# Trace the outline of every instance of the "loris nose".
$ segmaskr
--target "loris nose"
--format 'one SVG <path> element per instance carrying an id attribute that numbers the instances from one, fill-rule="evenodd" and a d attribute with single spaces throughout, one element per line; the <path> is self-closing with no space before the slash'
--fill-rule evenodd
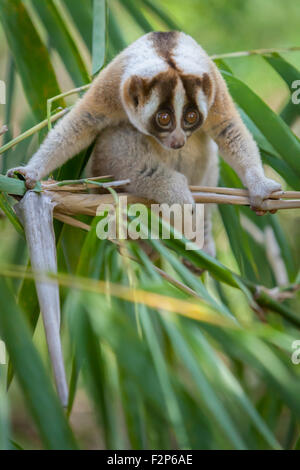
<path id="1" fill-rule="evenodd" d="M 172 147 L 170 148 L 177 149 L 182 148 L 184 146 L 184 142 L 174 141 L 174 142 L 172 141 L 170 146 Z"/>
<path id="2" fill-rule="evenodd" d="M 170 141 L 170 147 L 174 149 L 178 149 L 183 147 L 185 143 L 185 135 L 182 133 L 177 133 L 173 135 L 172 134 Z"/>

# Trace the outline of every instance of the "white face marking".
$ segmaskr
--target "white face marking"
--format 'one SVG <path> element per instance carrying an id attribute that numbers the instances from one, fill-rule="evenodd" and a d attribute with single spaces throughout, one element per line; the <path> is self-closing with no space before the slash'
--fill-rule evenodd
<path id="1" fill-rule="evenodd" d="M 199 109 L 203 116 L 203 120 L 205 120 L 207 116 L 208 112 L 207 98 L 202 89 L 200 88 L 197 94 L 196 99 L 197 104 Z"/>
<path id="2" fill-rule="evenodd" d="M 173 104 L 176 123 L 176 127 L 177 129 L 181 128 L 181 121 L 183 112 L 183 108 L 185 103 L 186 95 L 184 88 L 181 81 L 179 80 L 178 80 L 174 93 Z"/>
<path id="3" fill-rule="evenodd" d="M 153 46 L 153 44 L 149 36 L 153 33 L 150 33 L 140 38 L 128 47 L 125 51 L 125 68 L 122 79 L 123 82 L 133 74 L 138 75 L 144 78 L 151 78 L 160 73 L 168 69 L 168 64 L 158 55 Z"/>
<path id="4" fill-rule="evenodd" d="M 124 51 L 124 65 L 123 74 L 121 82 L 121 94 L 124 107 L 131 123 L 141 132 L 145 134 L 149 134 L 148 128 L 149 121 L 160 106 L 160 97 L 158 92 L 154 89 L 150 97 L 144 106 L 138 106 L 135 110 L 134 106 L 128 106 L 125 101 L 122 91 L 125 82 L 130 76 L 135 75 L 148 79 L 152 78 L 163 72 L 168 71 L 170 67 L 166 61 L 158 54 L 154 47 L 151 37 L 152 32 L 139 39 Z M 210 74 L 210 64 L 208 56 L 202 48 L 189 36 L 183 33 L 179 33 L 176 46 L 172 51 L 172 57 L 178 68 L 184 74 L 189 75 L 193 75 L 201 77 L 204 73 Z M 176 127 L 171 133 L 165 132 L 174 139 L 176 132 L 176 140 L 182 140 L 183 134 L 185 139 L 192 133 L 188 130 L 183 130 L 181 126 L 184 107 L 187 101 L 186 93 L 181 80 L 178 80 L 174 92 L 172 105 L 174 110 L 176 123 Z M 205 120 L 208 112 L 208 102 L 203 90 L 199 89 L 195 98 L 198 107 Z M 167 134 L 165 139 L 168 140 Z"/>
<path id="5" fill-rule="evenodd" d="M 210 70 L 209 65 L 209 59 L 206 53 L 196 41 L 191 37 L 183 33 L 180 33 L 177 44 L 172 54 L 175 61 L 178 67 L 186 74 L 190 74 L 202 76 L 204 72 L 209 73 Z"/>
<path id="6" fill-rule="evenodd" d="M 160 103 L 160 98 L 158 94 L 157 90 L 153 89 L 151 95 L 149 99 L 143 107 L 141 111 L 143 121 L 146 122 L 150 119 L 158 108 L 158 107 Z"/>

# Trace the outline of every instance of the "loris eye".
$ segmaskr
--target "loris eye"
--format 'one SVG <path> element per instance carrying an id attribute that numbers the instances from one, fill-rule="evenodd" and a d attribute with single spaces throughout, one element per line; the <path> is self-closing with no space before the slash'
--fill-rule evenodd
<path id="1" fill-rule="evenodd" d="M 159 111 L 156 116 L 156 120 L 159 126 L 167 128 L 168 127 L 170 127 L 171 123 L 171 114 L 167 111 Z"/>
<path id="2" fill-rule="evenodd" d="M 199 113 L 195 110 L 188 110 L 184 117 L 185 125 L 187 127 L 189 127 L 194 126 L 199 120 Z"/>

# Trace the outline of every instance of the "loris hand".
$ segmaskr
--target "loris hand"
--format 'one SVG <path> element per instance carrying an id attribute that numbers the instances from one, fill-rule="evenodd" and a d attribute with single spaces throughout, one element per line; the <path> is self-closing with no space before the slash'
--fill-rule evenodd
<path id="1" fill-rule="evenodd" d="M 268 211 L 261 209 L 262 202 L 270 196 L 273 192 L 281 190 L 281 186 L 280 183 L 276 182 L 268 178 L 264 177 L 259 179 L 258 179 L 251 183 L 251 185 L 248 185 L 248 188 L 250 196 L 250 205 L 252 210 L 256 212 L 257 215 L 265 215 Z M 275 213 L 277 211 L 270 211 L 271 213 Z"/>
<path id="2" fill-rule="evenodd" d="M 38 180 L 38 175 L 36 171 L 32 170 L 25 166 L 26 167 L 19 167 L 8 170 L 7 175 L 8 177 L 12 177 L 12 178 L 18 173 L 24 177 L 25 183 L 27 189 L 33 189 L 35 186 Z"/>

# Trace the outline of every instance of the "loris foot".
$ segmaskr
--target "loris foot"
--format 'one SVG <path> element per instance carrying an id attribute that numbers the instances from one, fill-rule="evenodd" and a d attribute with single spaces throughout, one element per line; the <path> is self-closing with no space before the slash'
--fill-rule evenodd
<path id="1" fill-rule="evenodd" d="M 38 180 L 38 175 L 36 171 L 35 170 L 31 170 L 26 167 L 18 167 L 8 170 L 7 175 L 7 176 L 12 178 L 19 174 L 22 176 L 25 182 L 27 189 L 33 189 L 35 186 Z"/>
<path id="2" fill-rule="evenodd" d="M 263 215 L 269 212 L 262 209 L 261 210 L 261 206 L 264 200 L 269 198 L 272 193 L 278 191 L 282 190 L 280 183 L 276 182 L 271 179 L 264 177 L 253 181 L 248 187 L 250 196 L 250 205 L 252 210 L 256 212 L 257 215 Z M 275 213 L 277 211 L 270 211 L 271 213 Z"/>

